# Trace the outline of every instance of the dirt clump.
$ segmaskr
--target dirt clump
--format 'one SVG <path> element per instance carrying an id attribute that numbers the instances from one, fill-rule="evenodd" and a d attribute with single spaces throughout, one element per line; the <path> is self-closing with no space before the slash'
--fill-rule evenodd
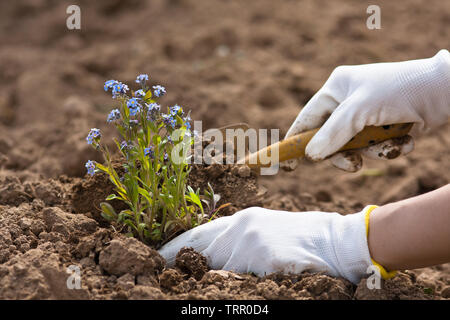
<path id="1" fill-rule="evenodd" d="M 200 280 L 203 276 L 209 269 L 207 263 L 206 259 L 204 256 L 197 252 L 192 248 L 188 248 L 184 247 L 177 253 L 175 263 L 175 267 L 179 269 L 180 271 L 188 276 L 193 276 L 196 280 Z"/>
<path id="2" fill-rule="evenodd" d="M 159 281 L 162 288 L 169 289 L 167 290 L 177 291 L 177 285 L 182 282 L 183 282 L 184 278 L 183 276 L 178 270 L 174 269 L 167 269 L 163 271 L 159 277 Z"/>
<path id="3" fill-rule="evenodd" d="M 15 257 L 6 263 L 0 266 L 0 296 L 3 299 L 89 299 L 90 295 L 87 288 L 81 288 L 77 290 L 70 290 L 67 285 L 67 279 L 69 275 L 66 271 L 66 266 L 62 262 L 58 254 L 50 251 L 48 246 L 44 245 Z"/>
<path id="4" fill-rule="evenodd" d="M 161 272 L 165 264 L 165 260 L 156 251 L 134 238 L 127 238 L 121 241 L 116 239 L 111 241 L 109 245 L 99 254 L 99 265 L 109 274 L 117 276 L 121 276 L 128 273 L 135 276 L 148 274 L 155 275 Z"/>
<path id="5" fill-rule="evenodd" d="M 42 217 L 46 227 L 46 232 L 56 232 L 61 234 L 66 237 L 72 236 L 73 237 L 89 234 L 95 232 L 97 228 L 97 223 L 96 221 L 85 216 L 80 214 L 77 215 L 65 212 L 61 209 L 57 207 L 46 207 L 42 212 Z"/>
<path id="6" fill-rule="evenodd" d="M 425 290 L 422 287 L 415 285 L 416 281 L 415 276 L 402 272 L 392 279 L 386 280 L 382 280 L 381 288 L 377 289 L 370 289 L 367 283 L 367 279 L 363 279 L 358 285 L 355 294 L 355 299 L 360 300 L 402 300 L 406 299 L 415 300 L 428 300 L 433 298 L 432 291 Z"/>
<path id="7" fill-rule="evenodd" d="M 200 190 L 208 190 L 208 183 L 210 183 L 213 189 L 215 194 L 219 194 L 221 198 L 217 205 L 218 206 L 228 203 L 231 204 L 220 211 L 219 216 L 229 215 L 234 213 L 239 210 L 252 206 L 261 206 L 266 192 L 265 188 L 260 188 L 257 183 L 257 173 L 251 172 L 249 168 L 245 166 L 244 167 L 232 165 L 213 164 L 211 165 L 193 165 L 189 177 L 188 184 L 195 189 L 200 188 Z"/>
<path id="8" fill-rule="evenodd" d="M 73 207 L 76 212 L 87 214 L 104 226 L 106 226 L 106 221 L 101 215 L 100 203 L 105 202 L 106 197 L 115 192 L 114 187 L 107 174 L 99 173 L 92 177 L 88 177 L 85 179 L 77 181 L 72 188 L 70 196 Z M 116 212 L 120 212 L 120 211 L 128 208 L 124 202 L 117 200 L 107 201 L 115 208 Z"/>

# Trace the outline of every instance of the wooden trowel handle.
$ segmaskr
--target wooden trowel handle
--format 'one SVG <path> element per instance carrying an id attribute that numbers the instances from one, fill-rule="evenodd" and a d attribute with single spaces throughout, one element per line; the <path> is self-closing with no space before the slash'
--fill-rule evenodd
<path id="1" fill-rule="evenodd" d="M 305 147 L 320 128 L 315 129 L 298 134 L 278 142 L 249 155 L 240 163 L 244 163 L 253 168 L 262 167 L 267 167 L 277 164 L 275 163 L 266 163 L 267 157 L 270 157 L 271 153 L 278 148 L 279 158 L 278 162 L 297 158 L 301 158 L 305 156 Z M 367 126 L 338 151 L 354 149 L 365 147 L 393 138 L 397 138 L 407 135 L 414 123 L 402 123 L 400 124 L 396 124 L 381 126 Z"/>

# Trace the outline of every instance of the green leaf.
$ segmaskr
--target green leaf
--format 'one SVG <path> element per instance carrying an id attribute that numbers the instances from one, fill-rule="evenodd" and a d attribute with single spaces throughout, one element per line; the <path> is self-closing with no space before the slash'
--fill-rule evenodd
<path id="1" fill-rule="evenodd" d="M 201 208 L 202 208 L 201 200 L 200 199 L 198 195 L 194 192 L 190 192 L 189 195 L 190 200 Z"/>
<path id="2" fill-rule="evenodd" d="M 151 233 L 150 232 L 148 237 L 154 238 L 152 239 L 156 240 L 160 240 L 162 235 L 162 233 L 160 229 L 158 228 L 154 228 L 156 229 L 153 229 Z"/>
<path id="3" fill-rule="evenodd" d="M 119 214 L 117 220 L 119 222 L 123 222 L 125 219 L 129 219 L 133 217 L 133 213 L 132 211 L 127 209 L 128 210 L 122 210 Z"/>
<path id="4" fill-rule="evenodd" d="M 150 188 L 142 179 L 137 176 L 136 175 L 136 179 L 140 182 L 141 182 L 143 186 L 147 189 L 151 189 Z"/>
<path id="5" fill-rule="evenodd" d="M 151 234 L 146 228 L 143 232 L 145 238 L 150 238 L 151 236 Z"/>
<path id="6" fill-rule="evenodd" d="M 104 172 L 109 174 L 110 172 L 109 173 L 109 168 L 97 162 L 95 164 L 98 169 Z"/>
<path id="7" fill-rule="evenodd" d="M 124 200 L 120 197 L 118 197 L 118 196 L 114 194 L 110 194 L 106 199 L 108 201 L 116 199 Z"/>
<path id="8" fill-rule="evenodd" d="M 161 136 L 156 134 L 154 136 L 153 134 L 152 140 L 155 146 L 158 146 L 161 142 Z"/>
<path id="9" fill-rule="evenodd" d="M 145 95 L 144 97 L 144 101 L 146 102 L 150 102 L 149 99 L 150 101 L 152 97 L 152 93 L 151 90 L 148 90 Z"/>
<path id="10" fill-rule="evenodd" d="M 138 226 L 138 231 L 141 232 L 142 232 L 146 229 L 147 225 L 144 223 L 140 223 Z"/>
<path id="11" fill-rule="evenodd" d="M 112 217 L 104 212 L 101 212 L 101 216 L 108 221 L 110 221 L 110 222 L 114 220 Z"/>
<path id="12" fill-rule="evenodd" d="M 117 215 L 114 209 L 109 203 L 103 202 L 99 204 L 102 210 L 102 217 L 103 215 L 103 214 L 109 217 L 111 218 L 109 219 L 108 217 L 107 220 L 117 219 Z"/>
<path id="13" fill-rule="evenodd" d="M 127 225 L 133 230 L 137 232 L 138 230 L 138 229 L 135 225 L 132 220 L 126 219 L 128 220 L 124 220 L 123 222 L 126 226 Z"/>
<path id="14" fill-rule="evenodd" d="M 140 187 L 138 187 L 138 192 L 151 203 L 152 203 L 152 200 L 150 195 L 148 191 L 147 190 Z"/>
<path id="15" fill-rule="evenodd" d="M 168 221 L 164 227 L 163 232 L 167 232 L 167 231 L 171 225 L 177 222 L 176 220 L 170 220 L 172 221 Z"/>

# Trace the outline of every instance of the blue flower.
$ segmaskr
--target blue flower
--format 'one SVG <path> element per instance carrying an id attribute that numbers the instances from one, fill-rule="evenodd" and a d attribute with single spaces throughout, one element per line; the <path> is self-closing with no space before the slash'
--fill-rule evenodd
<path id="1" fill-rule="evenodd" d="M 117 109 L 113 109 L 108 116 L 107 121 L 109 123 L 116 120 L 120 119 L 121 115 L 119 110 Z"/>
<path id="2" fill-rule="evenodd" d="M 166 153 L 164 153 L 164 158 L 163 156 L 164 161 L 167 161 L 169 159 L 169 155 Z"/>
<path id="3" fill-rule="evenodd" d="M 148 105 L 147 118 L 147 120 L 155 120 L 157 115 L 160 110 L 160 105 L 159 105 L 155 103 L 152 103 Z"/>
<path id="4" fill-rule="evenodd" d="M 112 90 L 113 98 L 115 98 L 120 95 L 122 94 L 126 94 L 126 93 L 129 89 L 127 85 L 116 81 L 112 86 Z"/>
<path id="5" fill-rule="evenodd" d="M 188 130 L 191 128 L 191 125 L 189 121 L 191 121 L 191 119 L 189 115 L 187 116 L 183 119 L 185 121 L 184 124 Z"/>
<path id="6" fill-rule="evenodd" d="M 101 136 L 100 130 L 96 128 L 92 128 L 89 133 L 87 137 L 86 138 L 88 144 L 91 144 L 95 141 L 93 140 L 98 140 Z"/>
<path id="7" fill-rule="evenodd" d="M 170 126 L 174 129 L 177 123 L 176 119 L 174 119 L 172 114 L 163 114 L 162 117 L 164 124 L 166 124 L 166 126 Z"/>
<path id="8" fill-rule="evenodd" d="M 149 147 L 144 149 L 144 153 L 146 157 L 147 156 L 151 158 L 155 157 L 154 156 L 154 147 L 152 146 Z"/>
<path id="9" fill-rule="evenodd" d="M 140 98 L 144 97 L 146 93 L 145 94 L 144 90 L 140 89 L 135 92 L 135 96 L 136 98 Z"/>
<path id="10" fill-rule="evenodd" d="M 140 107 L 136 107 L 138 108 L 132 108 L 128 109 L 130 110 L 130 115 L 132 116 L 136 116 L 136 114 L 140 111 Z"/>
<path id="11" fill-rule="evenodd" d="M 140 84 L 144 86 L 146 81 L 148 81 L 149 77 L 147 74 L 142 74 L 138 75 L 135 81 L 135 82 Z"/>
<path id="12" fill-rule="evenodd" d="M 157 97 L 161 97 L 162 96 L 166 93 L 166 89 L 163 86 L 159 85 L 155 85 L 157 86 L 153 86 L 154 91 L 154 95 Z"/>
<path id="13" fill-rule="evenodd" d="M 87 169 L 87 173 L 91 176 L 93 176 L 95 173 L 95 162 L 91 160 L 88 160 L 85 165 L 86 169 Z"/>
<path id="14" fill-rule="evenodd" d="M 132 98 L 127 101 L 127 105 L 129 109 L 130 113 L 131 116 L 135 116 L 140 110 L 141 107 L 137 99 L 138 98 Z"/>
<path id="15" fill-rule="evenodd" d="M 148 105 L 148 110 L 153 112 L 160 111 L 160 105 L 159 105 L 156 103 L 150 103 L 152 104 Z"/>
<path id="16" fill-rule="evenodd" d="M 170 108 L 170 114 L 175 115 L 181 115 L 183 114 L 183 110 L 182 110 L 181 106 L 177 105 L 175 105 Z"/>
<path id="17" fill-rule="evenodd" d="M 110 89 L 116 84 L 119 82 L 115 80 L 109 80 L 105 82 L 104 87 L 104 91 L 108 91 Z"/>

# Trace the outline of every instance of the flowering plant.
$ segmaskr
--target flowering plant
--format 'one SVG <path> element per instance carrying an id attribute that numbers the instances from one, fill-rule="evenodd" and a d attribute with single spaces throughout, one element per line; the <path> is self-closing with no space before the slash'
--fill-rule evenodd
<path id="1" fill-rule="evenodd" d="M 120 163 L 124 172 L 121 176 L 113 163 L 107 146 L 100 143 L 102 133 L 96 128 L 91 129 L 86 139 L 87 143 L 103 153 L 105 164 L 89 160 L 86 164 L 88 174 L 92 176 L 98 171 L 106 173 L 114 186 L 115 193 L 108 196 L 106 200 L 116 199 L 125 202 L 129 208 L 118 213 L 108 202 L 101 202 L 102 216 L 107 220 L 126 227 L 130 235 L 136 236 L 148 243 L 156 243 L 168 240 L 179 231 L 187 230 L 212 219 L 220 208 L 216 209 L 216 204 L 220 197 L 216 195 L 210 186 L 203 194 L 187 185 L 187 180 L 190 170 L 189 160 L 191 156 L 189 151 L 193 142 L 189 115 L 178 104 L 169 108 L 167 113 L 163 113 L 157 100 L 167 92 L 161 85 L 153 86 L 151 90 L 147 85 L 148 75 L 140 74 L 135 81 L 140 85 L 140 89 L 128 95 L 129 89 L 127 85 L 115 80 L 107 80 L 104 85 L 105 92 L 111 90 L 113 98 L 119 102 L 118 108 L 112 110 L 107 117 L 107 122 L 115 125 L 121 137 L 121 141 L 113 139 L 121 156 Z"/>

